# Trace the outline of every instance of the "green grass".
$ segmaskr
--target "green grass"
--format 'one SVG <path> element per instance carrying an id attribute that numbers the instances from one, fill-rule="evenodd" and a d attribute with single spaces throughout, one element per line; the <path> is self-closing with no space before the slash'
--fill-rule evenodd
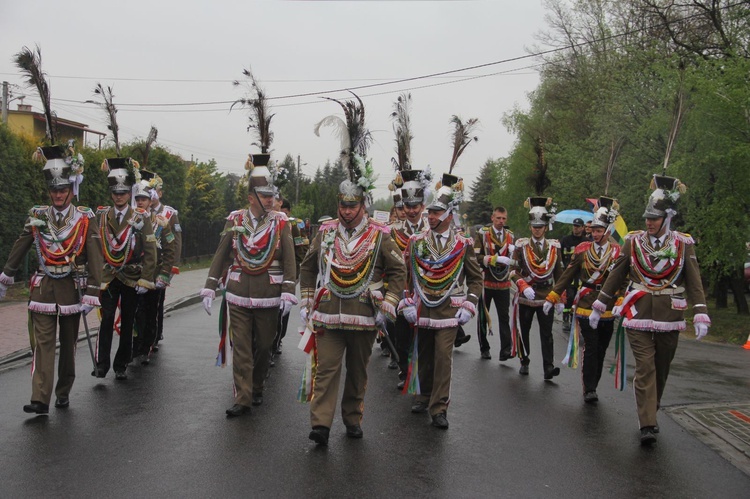
<path id="1" fill-rule="evenodd" d="M 728 308 L 722 309 L 717 309 L 715 305 L 715 300 L 709 298 L 708 305 L 709 315 L 712 322 L 708 335 L 705 340 L 729 344 L 744 345 L 750 334 L 750 316 L 737 314 L 732 294 L 730 292 L 729 297 L 729 304 Z M 694 334 L 691 322 L 686 333 Z"/>

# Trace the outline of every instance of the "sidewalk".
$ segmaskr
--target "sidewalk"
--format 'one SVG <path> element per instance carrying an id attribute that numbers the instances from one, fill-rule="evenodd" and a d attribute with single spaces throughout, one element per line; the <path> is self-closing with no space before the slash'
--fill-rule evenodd
<path id="1" fill-rule="evenodd" d="M 29 342 L 27 302 L 0 302 L 0 366 L 31 356 Z M 166 293 L 165 308 L 165 314 L 173 310 L 199 302 L 198 293 L 203 286 L 208 273 L 208 269 L 184 271 L 174 277 L 171 284 Z M 98 330 L 99 321 L 96 313 L 91 313 L 87 317 L 90 332 L 95 335 Z M 79 340 L 85 340 L 85 333 L 82 320 Z"/>

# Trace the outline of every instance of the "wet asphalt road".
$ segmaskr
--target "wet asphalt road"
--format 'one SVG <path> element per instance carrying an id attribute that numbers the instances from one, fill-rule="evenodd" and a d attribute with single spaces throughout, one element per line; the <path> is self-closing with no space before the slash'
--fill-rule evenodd
<path id="1" fill-rule="evenodd" d="M 51 408 L 49 417 L 31 417 L 20 410 L 30 394 L 29 366 L 1 371 L 0 439 L 3 456 L 0 472 L 0 497 L 58 496 L 63 497 L 216 497 L 220 496 L 329 497 L 604 497 L 747 497 L 750 479 L 684 430 L 664 413 L 660 413 L 661 434 L 655 448 L 640 448 L 632 391 L 615 392 L 611 375 L 604 373 L 598 407 L 581 403 L 579 372 L 565 369 L 555 382 L 543 382 L 537 333 L 532 331 L 531 376 L 518 376 L 518 362 L 480 361 L 476 339 L 456 351 L 449 431 L 432 428 L 428 416 L 410 414 L 411 398 L 396 392 L 396 375 L 376 345 L 371 361 L 362 440 L 347 439 L 340 418 L 335 421 L 328 448 L 315 447 L 307 438 L 309 430 L 308 407 L 295 401 L 304 357 L 296 348 L 297 311 L 293 309 L 287 341 L 267 384 L 265 402 L 249 416 L 227 421 L 223 411 L 232 404 L 231 370 L 214 367 L 217 343 L 216 315 L 208 317 L 200 306 L 192 306 L 167 319 L 163 345 L 152 365 L 129 368 L 129 381 L 117 383 L 110 372 L 104 381 L 90 377 L 90 357 L 85 343 L 78 346 L 78 377 L 67 410 Z M 740 349 L 681 340 L 664 400 L 665 405 L 750 399 L 750 353 Z M 555 334 L 558 360 L 565 347 L 561 334 Z M 490 338 L 496 356 L 497 336 Z M 475 334 L 473 322 L 466 331 Z"/>

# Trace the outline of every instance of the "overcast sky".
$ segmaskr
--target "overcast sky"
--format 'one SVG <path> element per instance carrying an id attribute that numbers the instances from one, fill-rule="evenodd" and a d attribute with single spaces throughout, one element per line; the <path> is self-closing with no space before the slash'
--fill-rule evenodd
<path id="1" fill-rule="evenodd" d="M 243 95 L 230 81 L 241 78 L 243 68 L 251 67 L 273 101 L 273 158 L 281 160 L 287 153 L 301 156 L 303 173 L 310 175 L 338 154 L 338 142 L 325 128 L 317 138 L 312 131 L 315 123 L 329 114 L 342 114 L 338 106 L 317 96 L 282 98 L 286 96 L 356 87 L 427 75 L 526 56 L 536 43 L 534 36 L 545 28 L 542 0 L 436 1 L 146 1 L 110 2 L 82 0 L 71 2 L 26 0 L 1 2 L 0 14 L 0 79 L 11 83 L 14 96 L 23 93 L 36 112 L 41 110 L 36 91 L 25 87 L 12 58 L 24 46 L 41 45 L 44 70 L 50 77 L 53 110 L 61 117 L 86 123 L 95 130 L 106 131 L 104 111 L 83 101 L 92 99 L 95 83 L 113 87 L 122 142 L 146 136 L 152 124 L 159 129 L 158 143 L 187 159 L 216 160 L 221 171 L 242 173 L 248 152 L 257 152 L 246 129 L 246 113 L 225 103 Z M 367 123 L 375 138 L 370 153 L 379 177 L 375 198 L 384 197 L 393 174 L 390 160 L 395 154 L 390 112 L 399 93 L 408 89 L 412 95 L 412 163 L 416 169 L 429 165 L 437 174 L 447 170 L 452 152 L 449 120 L 452 114 L 480 120 L 479 141 L 468 147 L 455 170 L 470 186 L 486 159 L 506 156 L 515 140 L 501 124 L 502 115 L 517 106 L 528 108 L 527 94 L 538 85 L 537 59 L 530 58 L 464 71 L 450 75 L 356 90 L 365 103 Z M 325 95 L 346 99 L 345 92 L 329 92 Z M 157 104 L 215 103 L 219 104 L 153 106 Z"/>

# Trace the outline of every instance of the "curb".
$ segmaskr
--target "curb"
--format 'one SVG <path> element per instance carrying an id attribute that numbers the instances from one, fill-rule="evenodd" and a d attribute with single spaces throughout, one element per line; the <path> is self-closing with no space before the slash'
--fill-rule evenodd
<path id="1" fill-rule="evenodd" d="M 30 363 L 32 358 L 32 354 L 30 348 L 25 348 L 0 358 L 0 371 L 3 371 Z M 197 293 L 178 299 L 173 302 L 165 304 L 164 311 L 165 316 L 170 313 L 178 310 L 201 302 L 203 298 Z M 81 335 L 79 332 L 77 343 L 86 342 L 86 336 L 85 331 Z M 98 328 L 94 328 L 89 331 L 91 338 L 96 337 L 98 333 Z M 56 349 L 59 349 L 59 342 L 56 342 Z"/>

